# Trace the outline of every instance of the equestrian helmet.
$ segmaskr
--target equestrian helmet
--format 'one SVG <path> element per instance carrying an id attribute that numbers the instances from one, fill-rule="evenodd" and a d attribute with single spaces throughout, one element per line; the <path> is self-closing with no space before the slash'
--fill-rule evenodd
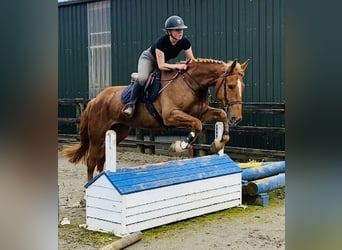
<path id="1" fill-rule="evenodd" d="M 177 16 L 171 16 L 167 18 L 165 22 L 165 30 L 183 29 L 187 29 L 188 28 L 184 23 L 183 19 L 181 17 Z"/>

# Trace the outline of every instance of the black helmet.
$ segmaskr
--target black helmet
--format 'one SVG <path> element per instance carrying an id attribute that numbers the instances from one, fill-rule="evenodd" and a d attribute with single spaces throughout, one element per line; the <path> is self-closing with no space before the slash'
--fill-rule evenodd
<path id="1" fill-rule="evenodd" d="M 165 22 L 165 28 L 166 30 L 179 29 L 186 29 L 188 28 L 184 23 L 183 19 L 181 17 L 177 16 L 171 16 L 167 18 Z"/>

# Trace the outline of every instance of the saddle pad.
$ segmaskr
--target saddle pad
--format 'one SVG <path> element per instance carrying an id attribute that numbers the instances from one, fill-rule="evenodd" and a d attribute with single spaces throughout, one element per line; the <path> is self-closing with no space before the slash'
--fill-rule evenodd
<path id="1" fill-rule="evenodd" d="M 144 94 L 144 96 L 143 100 L 139 99 L 139 101 L 143 101 L 143 102 L 147 100 L 148 101 L 153 102 L 157 99 L 159 90 L 160 90 L 160 82 L 158 78 L 156 78 L 153 83 L 149 85 Z M 121 100 L 123 104 L 126 104 L 130 102 L 130 98 L 133 87 L 133 84 L 129 84 L 123 91 L 121 96 Z"/>

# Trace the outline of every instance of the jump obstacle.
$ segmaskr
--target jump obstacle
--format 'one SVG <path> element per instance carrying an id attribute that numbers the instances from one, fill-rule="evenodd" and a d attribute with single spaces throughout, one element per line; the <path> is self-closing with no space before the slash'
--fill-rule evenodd
<path id="1" fill-rule="evenodd" d="M 111 232 L 121 237 L 131 233 L 205 214 L 241 205 L 242 201 L 242 187 L 241 180 L 242 170 L 230 157 L 222 153 L 213 155 L 141 166 L 132 168 L 116 169 L 116 162 L 112 162 L 116 157 L 115 131 L 107 131 L 105 140 L 106 148 L 106 156 L 110 154 L 105 163 L 105 171 L 98 175 L 86 184 L 86 223 L 89 230 L 105 232 Z"/>
<path id="2" fill-rule="evenodd" d="M 176 160 L 163 163 L 146 165 L 132 168 L 116 169 L 116 135 L 114 131 L 107 131 L 105 140 L 106 150 L 106 156 L 105 171 L 95 177 L 85 185 L 86 191 L 86 223 L 89 230 L 113 233 L 117 236 L 122 237 L 131 233 L 205 214 L 238 206 L 242 204 L 242 193 L 247 190 L 247 185 L 256 185 L 248 188 L 258 195 L 249 197 L 265 197 L 266 192 L 278 185 L 270 181 L 258 181 L 259 178 L 276 173 L 280 170 L 274 170 L 275 166 L 282 168 L 282 164 L 267 164 L 257 170 L 247 169 L 242 170 L 229 156 L 220 151 L 219 154 L 199 157 L 182 160 Z M 217 131 L 215 136 L 220 136 L 220 125 L 216 125 Z M 260 205 L 268 204 L 267 196 Z"/>
<path id="3" fill-rule="evenodd" d="M 257 167 L 249 168 L 242 170 L 242 182 L 243 200 L 249 204 L 254 204 L 263 206 L 268 205 L 269 201 L 269 197 L 268 192 L 285 186 L 285 161 L 280 161 L 278 162 L 272 162 L 264 163 Z"/>

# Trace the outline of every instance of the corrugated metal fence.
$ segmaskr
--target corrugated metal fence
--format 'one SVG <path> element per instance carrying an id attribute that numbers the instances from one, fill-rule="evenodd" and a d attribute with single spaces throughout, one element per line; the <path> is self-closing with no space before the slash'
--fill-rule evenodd
<path id="1" fill-rule="evenodd" d="M 196 57 L 230 60 L 236 58 L 240 61 L 251 60 L 246 73 L 246 86 L 244 102 L 253 102 L 285 103 L 284 62 L 284 0 L 217 0 L 213 1 L 205 0 L 108 0 L 104 1 L 72 1 L 59 4 L 59 98 L 92 98 L 102 89 L 107 86 L 128 84 L 131 72 L 136 70 L 138 57 L 142 51 L 148 47 L 163 34 L 164 22 L 167 17 L 175 14 L 181 16 L 189 27 L 184 34 L 190 39 Z M 263 126 L 284 127 L 284 115 L 246 114 L 244 118 L 242 125 L 251 126 Z M 284 148 L 284 138 L 267 138 L 267 134 L 261 139 L 245 138 L 240 134 L 238 139 L 234 140 L 236 144 L 267 144 L 271 147 Z M 73 115 L 71 110 L 61 108 L 58 113 L 64 116 Z M 183 54 L 177 59 L 184 59 Z"/>

